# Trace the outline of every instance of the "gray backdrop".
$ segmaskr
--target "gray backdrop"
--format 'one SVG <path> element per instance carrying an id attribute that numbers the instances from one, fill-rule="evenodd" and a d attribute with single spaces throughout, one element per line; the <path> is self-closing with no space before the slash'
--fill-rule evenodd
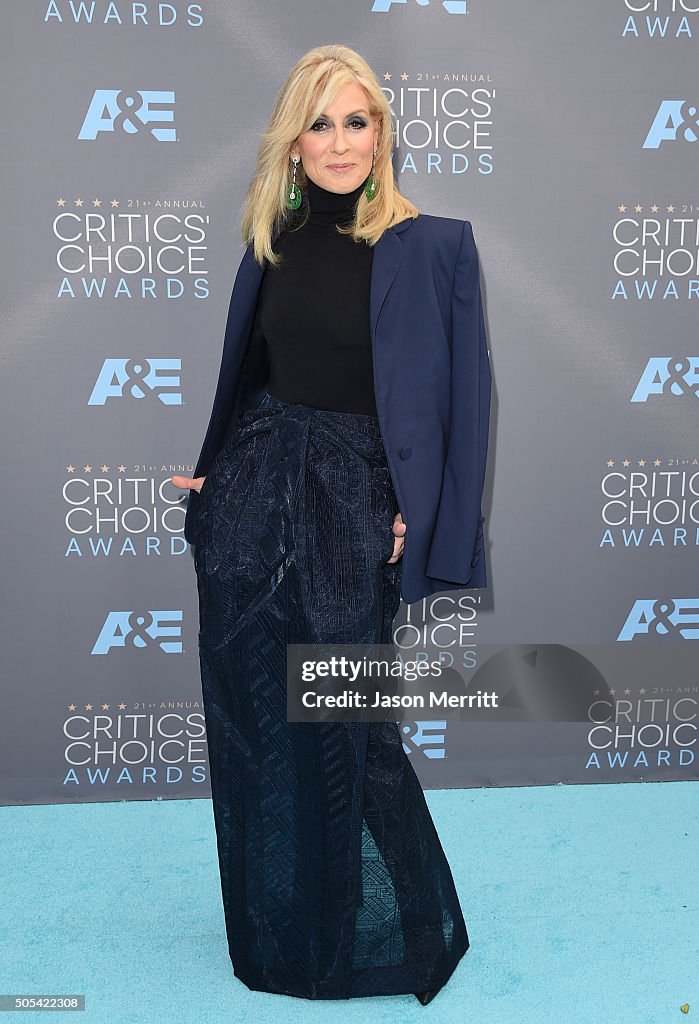
<path id="1" fill-rule="evenodd" d="M 243 251 L 239 231 L 240 207 L 273 99 L 290 66 L 311 46 L 342 41 L 365 55 L 385 87 L 395 116 L 395 164 L 401 188 L 424 212 L 471 219 L 479 248 L 494 381 L 490 454 L 484 506 L 490 588 L 435 597 L 399 611 L 395 642 L 411 657 L 433 648 L 509 695 L 508 720 L 404 721 L 405 746 L 426 788 L 696 778 L 696 641 L 699 637 L 699 446 L 699 352 L 695 311 L 699 298 L 698 91 L 696 73 L 699 0 L 579 0 L 515 4 L 501 0 L 328 0 L 323 4 L 210 0 L 198 4 L 8 0 L 2 5 L 5 104 L 2 407 L 5 462 L 3 693 L 0 800 L 4 803 L 190 797 L 209 793 L 197 653 L 196 583 L 190 550 L 182 538 L 184 496 L 167 482 L 173 471 L 191 474 L 209 418 L 232 282 Z M 570 698 L 570 715 L 549 711 L 561 694 Z"/>

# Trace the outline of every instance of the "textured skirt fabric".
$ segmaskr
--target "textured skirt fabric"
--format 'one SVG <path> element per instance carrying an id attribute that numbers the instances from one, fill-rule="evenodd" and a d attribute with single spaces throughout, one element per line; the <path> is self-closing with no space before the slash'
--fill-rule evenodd
<path id="1" fill-rule="evenodd" d="M 397 504 L 376 417 L 286 403 L 265 392 L 260 405 L 241 414 L 238 427 L 212 465 L 200 493 L 199 532 L 195 553 L 200 615 L 199 652 L 225 924 L 234 974 L 251 989 L 314 999 L 410 993 L 443 986 L 470 944 L 451 873 L 418 779 L 406 754 L 396 722 L 291 722 L 287 721 L 286 645 L 293 643 L 390 643 L 393 619 L 399 606 L 401 562 L 387 564 L 393 550 L 392 526 Z"/>

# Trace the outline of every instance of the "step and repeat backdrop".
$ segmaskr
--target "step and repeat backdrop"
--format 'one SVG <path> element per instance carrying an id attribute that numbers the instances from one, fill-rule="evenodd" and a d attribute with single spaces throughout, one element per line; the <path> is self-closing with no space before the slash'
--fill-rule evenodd
<path id="1" fill-rule="evenodd" d="M 459 718 L 435 708 L 401 723 L 406 751 L 426 788 L 696 779 L 699 624 L 699 178 L 699 0 L 577 0 L 516 4 L 503 0 L 205 0 L 200 1 L 6 0 L 1 10 L 6 108 L 2 157 L 5 230 L 2 251 L 2 430 L 4 453 L 3 673 L 0 801 L 6 804 L 208 796 L 207 751 L 197 653 L 198 609 L 192 552 L 182 536 L 186 496 L 169 482 L 172 473 L 192 474 L 213 401 L 231 287 L 243 252 L 239 212 L 274 97 L 292 64 L 312 46 L 339 41 L 363 53 L 380 79 L 394 114 L 394 165 L 402 191 L 425 213 L 470 219 L 479 249 L 494 382 L 489 463 L 484 504 L 489 588 L 441 594 L 399 610 L 393 641 L 406 660 L 438 655 L 447 675 L 473 693 L 499 693 L 500 713 L 476 706 Z"/>

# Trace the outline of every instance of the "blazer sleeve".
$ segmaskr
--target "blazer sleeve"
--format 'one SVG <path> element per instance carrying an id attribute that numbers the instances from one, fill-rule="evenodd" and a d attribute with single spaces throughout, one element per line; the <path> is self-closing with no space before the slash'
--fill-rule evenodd
<path id="1" fill-rule="evenodd" d="M 473 588 L 487 587 L 481 506 L 487 456 L 491 390 L 491 372 L 480 289 L 479 261 L 470 222 L 465 220 L 455 268 L 451 304 L 452 323 L 451 342 L 450 422 L 444 472 L 435 526 L 429 551 L 426 572 L 429 577 Z"/>

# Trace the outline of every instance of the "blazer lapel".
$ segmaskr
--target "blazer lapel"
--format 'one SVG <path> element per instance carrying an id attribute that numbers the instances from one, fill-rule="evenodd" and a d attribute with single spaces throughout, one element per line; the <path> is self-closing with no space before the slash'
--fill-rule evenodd
<path id="1" fill-rule="evenodd" d="M 370 293 L 370 324 L 372 341 L 375 341 L 378 322 L 380 313 L 387 294 L 395 278 L 403 258 L 403 244 L 396 230 L 409 222 L 402 223 L 386 230 L 374 247 L 371 276 Z"/>

